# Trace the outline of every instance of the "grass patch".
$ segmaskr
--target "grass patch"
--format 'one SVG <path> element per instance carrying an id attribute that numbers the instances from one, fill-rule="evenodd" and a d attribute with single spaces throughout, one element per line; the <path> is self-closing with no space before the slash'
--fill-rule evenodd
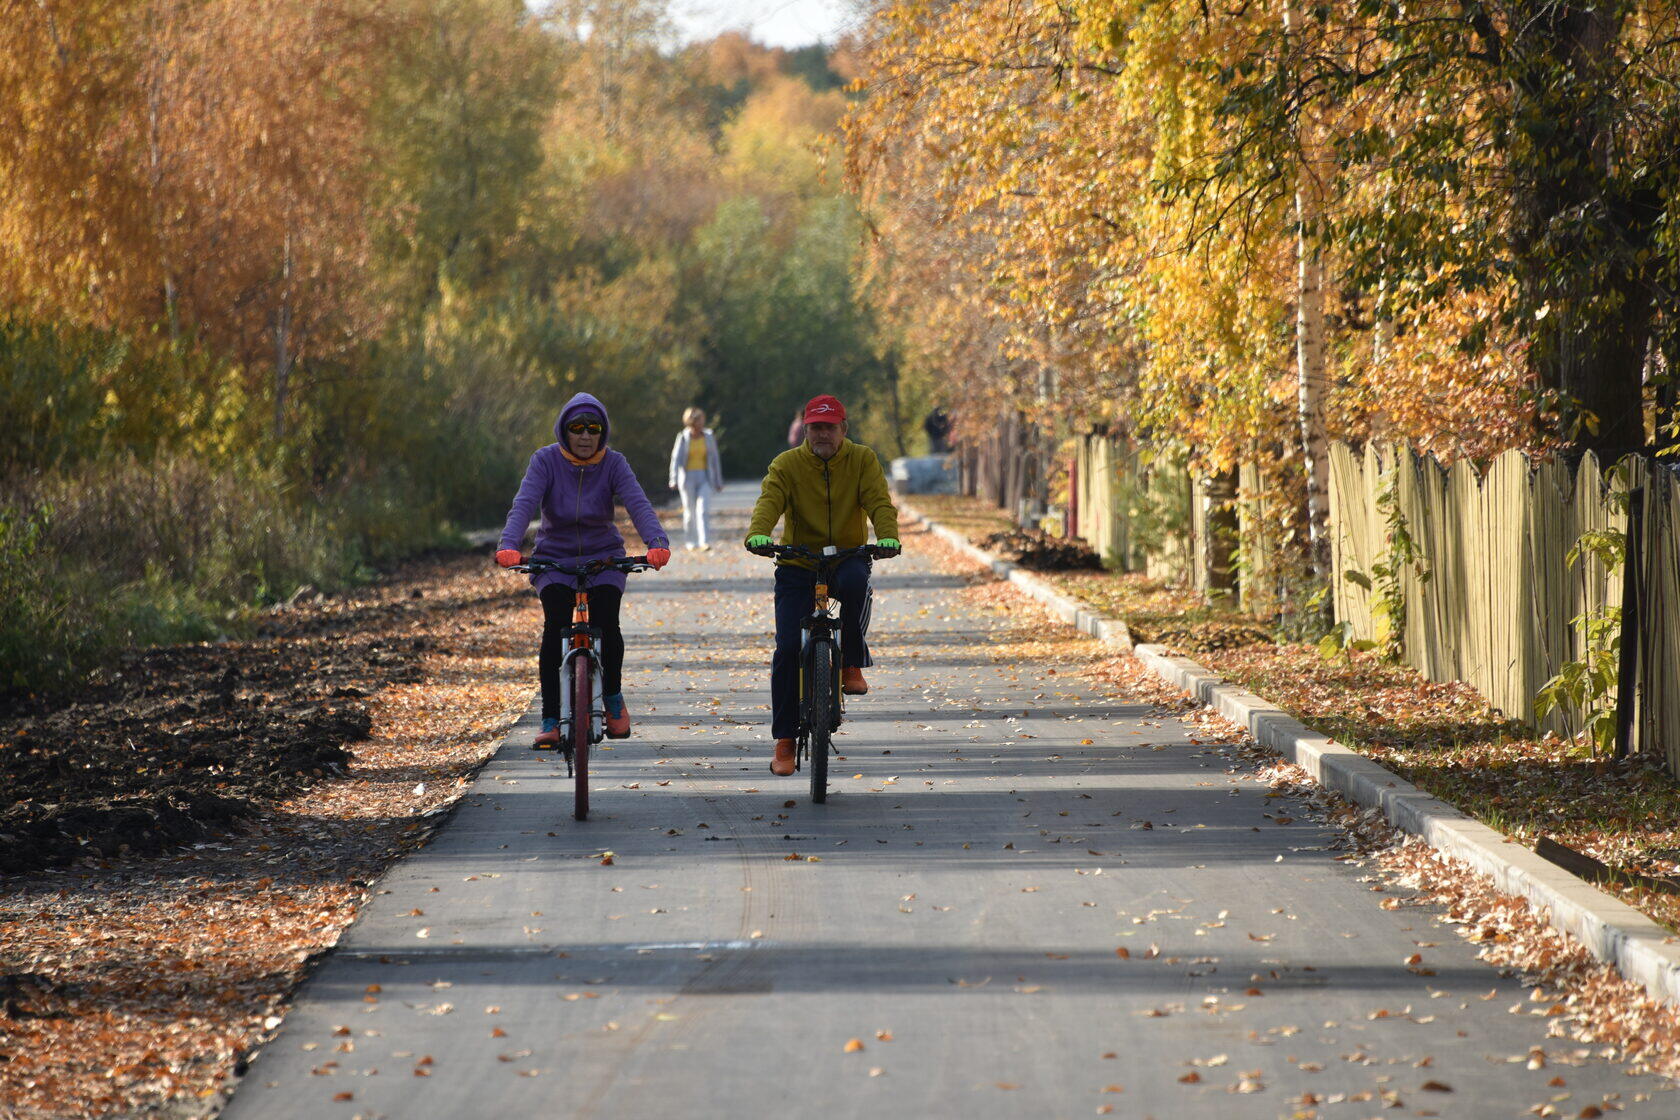
<path id="1" fill-rule="evenodd" d="M 328 510 L 290 485 L 280 470 L 253 464 L 213 464 L 187 456 L 143 461 L 131 457 L 11 480 L 0 506 L 0 680 L 0 702 L 73 689 L 126 650 L 242 635 L 256 609 L 290 597 L 302 587 L 340 591 L 372 577 L 373 567 L 430 547 L 456 543 L 431 511 L 404 503 L 395 484 L 368 485 Z"/>
<path id="2" fill-rule="evenodd" d="M 994 533 L 1017 528 L 1015 522 L 1003 511 L 984 499 L 957 495 L 914 494 L 905 497 L 905 502 L 916 511 L 961 534 L 974 543 Z"/>
<path id="3" fill-rule="evenodd" d="M 1215 650 L 1273 644 L 1269 628 L 1226 603 L 1207 603 L 1193 592 L 1140 573 L 1090 572 L 1050 572 L 1037 574 L 1063 593 L 1080 600 L 1109 615 L 1125 620 L 1135 642 L 1157 644 L 1183 654 L 1199 654 Z"/>

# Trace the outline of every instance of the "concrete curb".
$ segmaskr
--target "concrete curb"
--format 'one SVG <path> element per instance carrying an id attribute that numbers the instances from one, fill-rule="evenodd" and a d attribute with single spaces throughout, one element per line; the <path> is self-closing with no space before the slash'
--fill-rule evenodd
<path id="1" fill-rule="evenodd" d="M 1362 806 L 1379 809 L 1390 824 L 1423 839 L 1434 848 L 1471 866 L 1504 892 L 1524 898 L 1535 916 L 1580 941 L 1596 958 L 1610 964 L 1657 999 L 1680 1008 L 1680 939 L 1634 908 L 1535 854 L 1529 849 L 1427 793 L 1369 759 L 1312 730 L 1261 697 L 1224 682 L 1217 674 L 1188 659 L 1172 657 L 1158 646 L 1134 644 L 1123 621 L 1094 611 L 1014 564 L 993 557 L 951 530 L 913 511 L 906 511 L 937 537 L 1047 605 L 1056 616 L 1109 645 L 1132 654 L 1156 675 L 1247 730 L 1257 742 L 1308 771 L 1319 783 Z"/>

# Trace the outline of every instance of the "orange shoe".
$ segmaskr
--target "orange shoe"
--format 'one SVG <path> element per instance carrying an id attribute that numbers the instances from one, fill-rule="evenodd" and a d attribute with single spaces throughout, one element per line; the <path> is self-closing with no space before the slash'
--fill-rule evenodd
<path id="1" fill-rule="evenodd" d="M 558 719 L 544 718 L 542 730 L 534 739 L 531 745 L 531 749 L 538 750 L 554 750 L 560 747 L 560 728 Z"/>
<path id="2" fill-rule="evenodd" d="M 606 720 L 606 737 L 613 739 L 623 739 L 629 737 L 631 730 L 631 723 L 621 693 L 612 697 L 605 698 Z"/>
<path id="3" fill-rule="evenodd" d="M 860 668 L 856 667 L 843 667 L 842 672 L 842 692 L 847 695 L 863 695 L 868 693 L 869 689 Z"/>
<path id="4" fill-rule="evenodd" d="M 790 738 L 776 739 L 774 757 L 770 765 L 771 772 L 778 776 L 791 776 L 795 771 L 796 766 L 795 753 L 795 741 Z"/>

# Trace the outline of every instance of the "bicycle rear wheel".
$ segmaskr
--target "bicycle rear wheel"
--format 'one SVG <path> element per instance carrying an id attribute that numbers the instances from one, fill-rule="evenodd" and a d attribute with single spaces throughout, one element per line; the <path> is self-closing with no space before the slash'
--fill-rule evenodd
<path id="1" fill-rule="evenodd" d="M 579 821 L 587 820 L 588 813 L 588 757 L 593 719 L 592 670 L 589 658 L 581 655 L 571 658 L 571 679 L 567 684 L 571 691 L 571 745 L 574 757 L 574 818 Z"/>
<path id="2" fill-rule="evenodd" d="M 810 649 L 811 660 L 808 669 L 809 704 L 807 712 L 809 723 L 809 753 L 811 796 L 813 803 L 825 803 L 830 745 L 834 723 L 834 707 L 836 700 L 834 688 L 835 675 L 834 668 L 835 646 L 831 641 L 820 639 L 812 642 Z"/>

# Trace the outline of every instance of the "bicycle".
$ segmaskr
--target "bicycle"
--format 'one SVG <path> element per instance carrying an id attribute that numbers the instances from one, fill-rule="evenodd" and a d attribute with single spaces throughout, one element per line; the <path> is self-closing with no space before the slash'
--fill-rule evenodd
<path id="1" fill-rule="evenodd" d="M 562 633 L 569 646 L 560 666 L 561 704 L 560 729 L 562 754 L 567 764 L 568 776 L 574 779 L 574 818 L 579 821 L 587 820 L 589 799 L 588 776 L 588 748 L 605 737 L 605 709 L 594 706 L 601 695 L 602 668 L 597 646 L 603 637 L 600 629 L 589 624 L 588 589 L 593 578 L 608 570 L 630 573 L 653 570 L 645 555 L 599 559 L 572 566 L 550 561 L 533 560 L 505 569 L 528 574 L 555 572 L 577 578 L 572 620 Z"/>
<path id="2" fill-rule="evenodd" d="M 748 550 L 755 554 L 776 559 L 806 559 L 818 564 L 812 612 L 802 622 L 799 686 L 800 721 L 795 750 L 795 769 L 801 769 L 807 756 L 810 760 L 811 796 L 813 803 L 826 802 L 828 756 L 833 749 L 832 734 L 843 724 L 843 693 L 840 686 L 841 666 L 841 626 L 829 600 L 828 585 L 835 569 L 845 560 L 860 554 L 882 559 L 898 555 L 898 551 L 869 544 L 839 551 L 828 545 L 820 555 L 802 546 L 770 545 Z"/>

